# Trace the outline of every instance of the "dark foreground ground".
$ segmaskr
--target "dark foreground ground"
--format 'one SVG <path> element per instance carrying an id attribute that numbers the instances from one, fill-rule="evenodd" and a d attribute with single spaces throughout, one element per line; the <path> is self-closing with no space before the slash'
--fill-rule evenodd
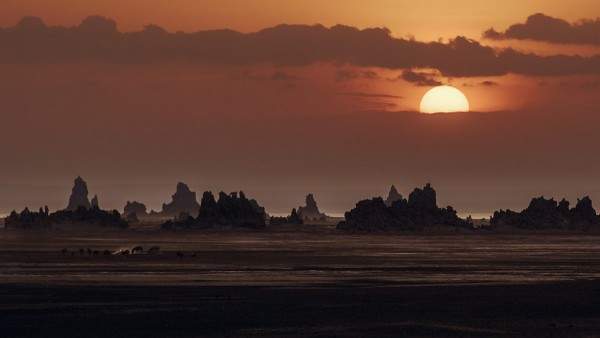
<path id="1" fill-rule="evenodd" d="M 403 336 L 434 337 L 485 337 L 502 336 L 547 337 L 600 336 L 600 282 L 578 282 L 535 285 L 503 285 L 410 287 L 333 285 L 320 288 L 219 287 L 111 286 L 28 286 L 0 285 L 0 326 L 5 337 L 28 336 L 87 336 L 110 337 L 141 336 L 196 337 L 205 336 L 274 337 L 289 336 L 304 337 L 309 336 L 372 337 Z"/>
<path id="2" fill-rule="evenodd" d="M 420 234 L 388 235 L 346 235 L 331 233 L 182 233 L 126 231 L 25 233 L 0 231 L 0 337 L 36 336 L 41 337 L 203 337 L 207 336 L 256 337 L 391 337 L 402 336 L 425 337 L 600 337 L 600 236 L 575 234 L 531 235 L 442 235 Z M 117 252 L 135 245 L 160 246 L 160 253 L 128 256 L 117 254 L 104 255 L 103 251 Z M 87 254 L 87 248 L 100 254 Z"/>

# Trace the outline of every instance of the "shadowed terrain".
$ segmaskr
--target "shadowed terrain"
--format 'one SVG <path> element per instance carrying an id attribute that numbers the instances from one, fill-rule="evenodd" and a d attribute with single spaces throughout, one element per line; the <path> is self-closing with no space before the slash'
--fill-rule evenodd
<path id="1" fill-rule="evenodd" d="M 2 301 L 0 313 L 4 332 L 28 335 L 61 336 L 108 336 L 243 336 L 349 336 L 356 337 L 373 336 L 384 337 L 391 336 L 450 337 L 541 336 L 557 337 L 572 336 L 597 336 L 600 332 L 600 308 L 597 300 L 600 295 L 600 282 L 580 282 L 536 285 L 495 285 L 416 287 L 385 286 L 367 287 L 347 284 L 308 288 L 299 287 L 277 288 L 264 287 L 164 286 L 30 286 L 0 285 L 0 293 Z"/>
<path id="2" fill-rule="evenodd" d="M 465 234 L 457 235 L 408 234 L 404 235 L 351 235 L 331 233 L 208 232 L 100 231 L 87 233 L 85 237 L 62 230 L 47 232 L 18 232 L 4 230 L 0 238 L 0 325 L 14 336 L 114 335 L 153 336 L 428 336 L 575 336 L 600 334 L 600 249 L 598 236 L 580 234 L 538 235 Z M 122 255 L 119 250 L 131 249 L 135 244 L 146 248 L 142 254 Z M 146 253 L 151 246 L 160 246 L 159 253 Z M 92 254 L 103 249 L 117 254 Z"/>

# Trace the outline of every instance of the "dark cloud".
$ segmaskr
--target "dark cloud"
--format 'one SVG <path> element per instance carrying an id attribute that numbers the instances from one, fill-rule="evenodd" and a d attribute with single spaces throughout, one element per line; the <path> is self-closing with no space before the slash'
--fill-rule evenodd
<path id="1" fill-rule="evenodd" d="M 468 82 L 463 84 L 464 87 L 475 87 L 479 86 L 488 87 L 494 87 L 499 85 L 498 83 L 494 81 L 493 81 L 488 80 L 484 81 L 476 83 L 472 82 Z"/>
<path id="2" fill-rule="evenodd" d="M 336 82 L 349 81 L 354 80 L 359 78 L 359 73 L 357 72 L 349 71 L 339 70 L 335 72 L 334 78 Z"/>
<path id="3" fill-rule="evenodd" d="M 404 81 L 410 82 L 418 86 L 439 86 L 443 83 L 437 80 L 436 79 L 437 75 L 436 74 L 421 72 L 416 72 L 409 70 L 404 70 L 401 76 Z"/>
<path id="4" fill-rule="evenodd" d="M 591 57 L 583 57 L 578 55 L 572 56 L 562 55 L 540 56 L 533 54 L 525 54 L 511 49 L 507 49 L 499 53 L 499 59 L 511 73 L 535 76 L 550 76 L 573 75 L 600 75 L 600 55 L 596 55 Z"/>
<path id="5" fill-rule="evenodd" d="M 160 62 L 183 61 L 219 65 L 246 65 L 269 63 L 281 66 L 302 66 L 320 62 L 333 62 L 338 65 L 346 64 L 364 67 L 377 67 L 391 69 L 429 68 L 438 70 L 446 77 L 498 76 L 510 73 L 539 76 L 589 74 L 600 74 L 600 56 L 587 57 L 558 55 L 544 56 L 523 53 L 510 49 L 498 50 L 464 37 L 457 37 L 447 42 L 422 42 L 392 37 L 389 30 L 382 28 L 359 29 L 340 25 L 329 28 L 319 25 L 282 25 L 247 34 L 226 30 L 215 30 L 192 33 L 170 33 L 157 26 L 147 26 L 140 32 L 119 33 L 115 21 L 97 16 L 86 18 L 78 27 L 48 27 L 38 18 L 26 17 L 13 28 L 0 29 L 0 62 L 74 62 L 89 61 L 96 62 L 149 64 Z M 335 76 L 341 81 L 357 78 L 377 78 L 377 73 L 367 72 L 354 74 L 341 72 Z"/>
<path id="6" fill-rule="evenodd" d="M 587 44 L 600 45 L 600 19 L 592 20 L 583 20 L 572 24 L 562 19 L 552 17 L 539 13 L 527 17 L 527 22 L 512 25 L 505 32 L 498 32 L 492 28 L 484 32 L 483 37 L 496 40 L 511 39 L 523 40 L 522 39 L 568 44 Z"/>
<path id="7" fill-rule="evenodd" d="M 372 71 L 364 71 L 366 72 L 362 72 L 362 76 L 367 79 L 378 79 L 379 77 L 376 72 Z"/>

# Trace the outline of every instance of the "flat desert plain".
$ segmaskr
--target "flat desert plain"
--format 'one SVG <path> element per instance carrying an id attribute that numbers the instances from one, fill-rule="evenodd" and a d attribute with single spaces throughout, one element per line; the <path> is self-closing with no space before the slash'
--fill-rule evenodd
<path id="1" fill-rule="evenodd" d="M 500 336 L 600 336 L 600 236 L 591 234 L 504 234 L 484 233 L 435 235 L 423 233 L 387 234 L 341 234 L 333 232 L 229 232 L 110 230 L 89 230 L 13 231 L 2 229 L 0 233 L 0 326 L 7 337 L 30 336 L 165 336 L 169 337 L 228 336 L 258 337 L 355 336 L 483 337 Z M 127 255 L 120 253 L 141 245 L 145 252 Z M 147 253 L 149 247 L 161 247 L 157 253 Z"/>

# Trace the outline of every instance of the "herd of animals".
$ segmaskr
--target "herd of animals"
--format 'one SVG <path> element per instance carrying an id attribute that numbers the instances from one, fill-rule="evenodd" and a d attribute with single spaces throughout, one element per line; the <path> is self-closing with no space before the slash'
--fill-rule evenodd
<path id="1" fill-rule="evenodd" d="M 83 256 L 101 256 L 99 255 L 108 256 L 119 256 L 142 255 L 155 255 L 160 253 L 160 246 L 155 246 L 151 247 L 145 252 L 143 246 L 136 246 L 130 249 L 121 249 L 113 251 L 106 249 L 102 251 L 98 250 L 93 250 L 89 248 L 85 249 L 81 248 L 74 250 L 70 250 L 65 248 L 61 250 L 62 255 L 67 256 L 67 255 L 76 256 L 76 255 Z M 193 258 L 197 257 L 197 252 L 187 252 L 177 251 L 174 255 L 178 258 L 183 258 L 187 256 Z"/>

